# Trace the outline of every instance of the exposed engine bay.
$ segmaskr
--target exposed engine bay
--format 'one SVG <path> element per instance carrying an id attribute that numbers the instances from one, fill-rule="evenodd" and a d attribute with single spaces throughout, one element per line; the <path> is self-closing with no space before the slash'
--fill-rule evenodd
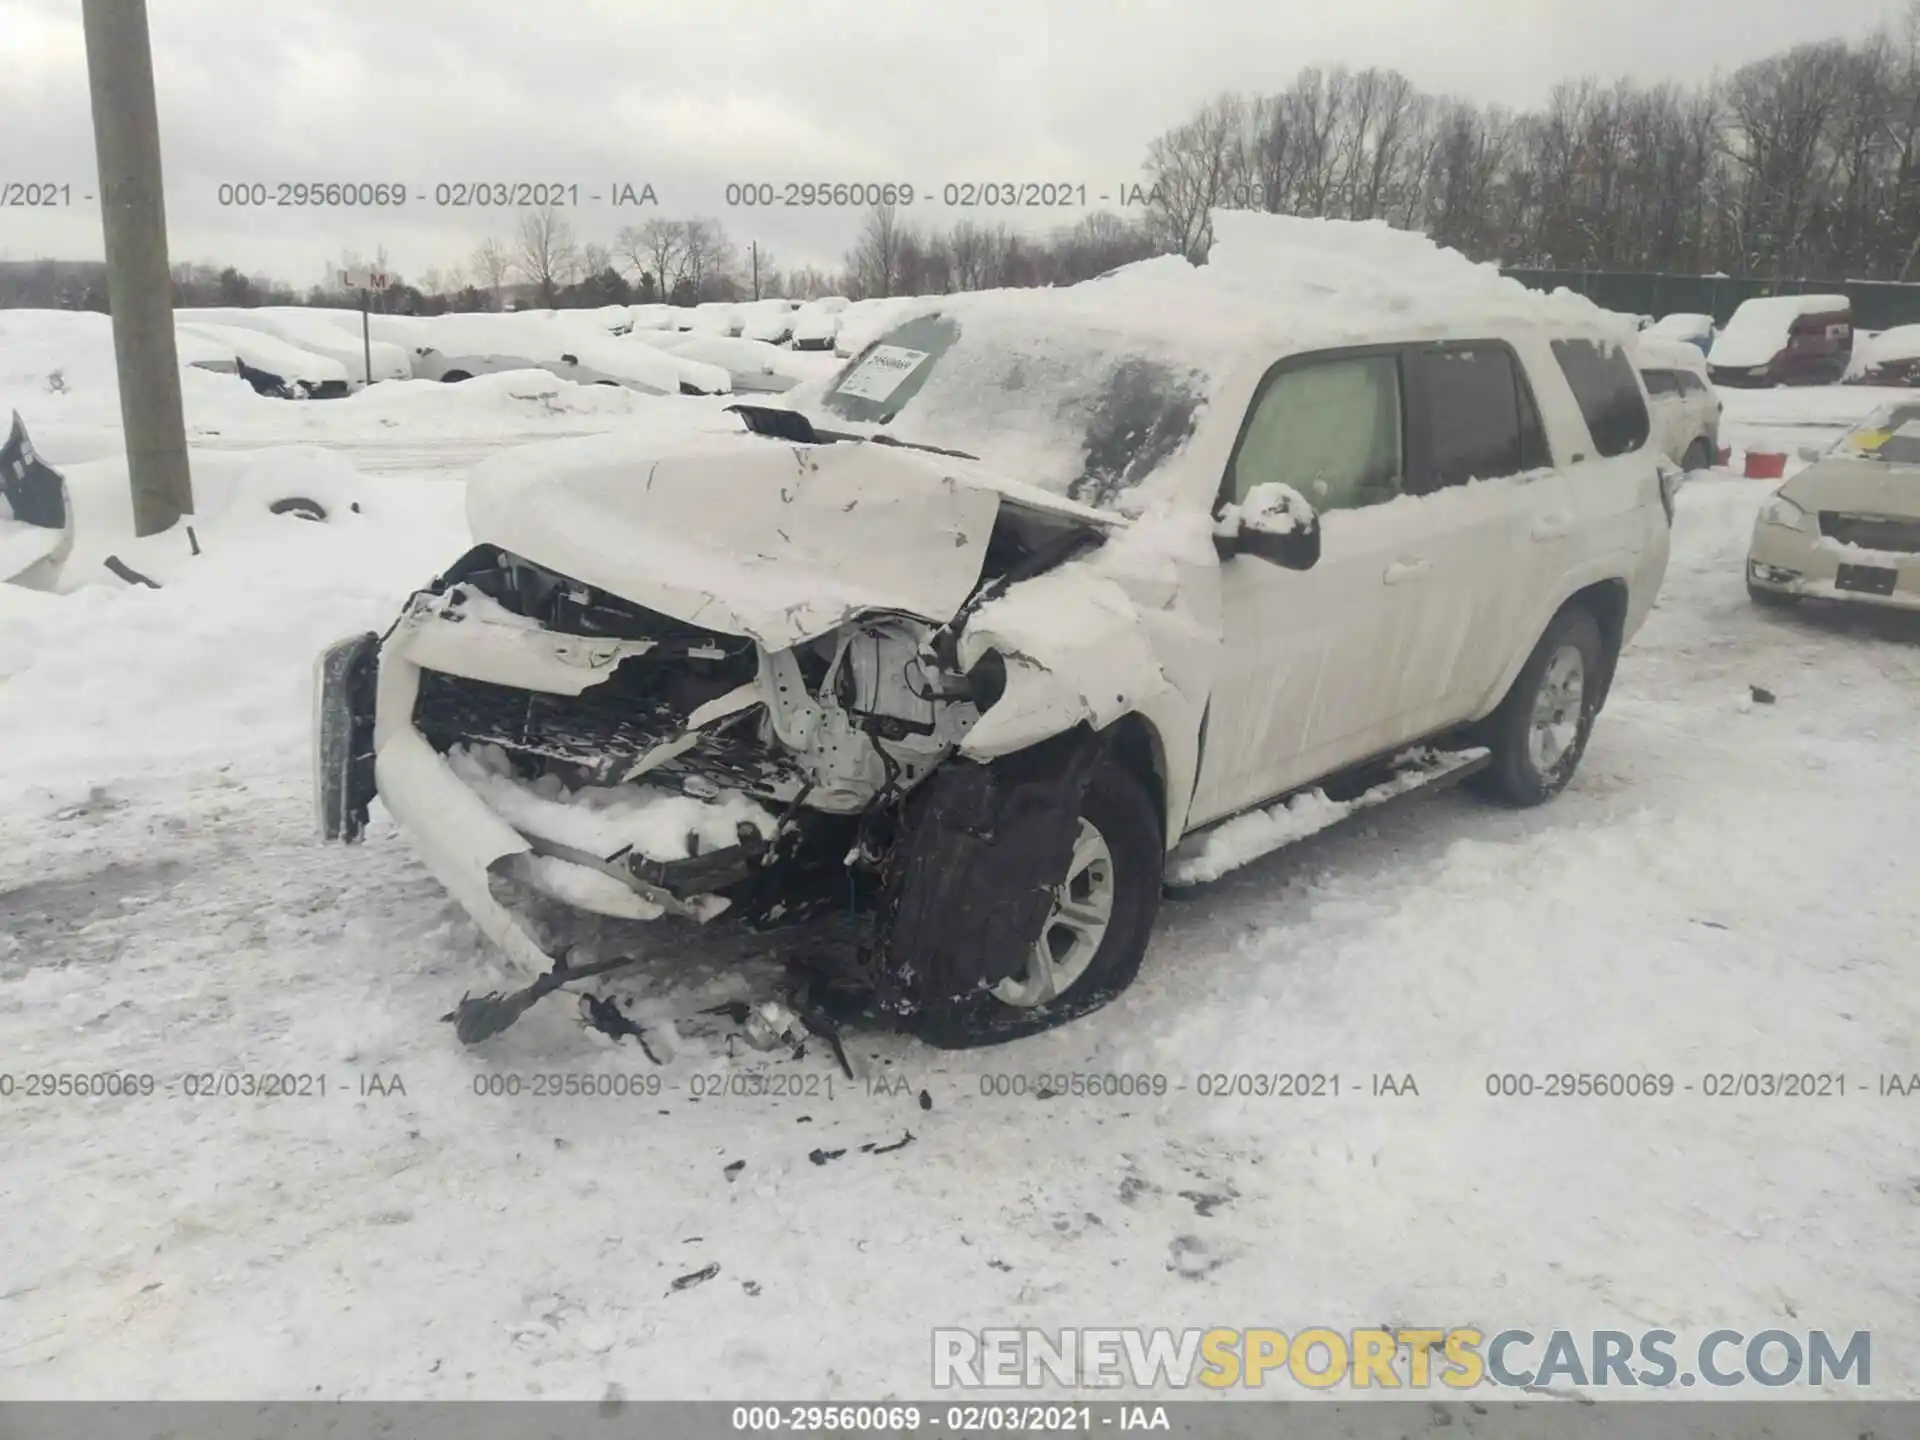
<path id="1" fill-rule="evenodd" d="M 531 848 L 489 871 L 493 898 L 517 912 L 552 911 L 554 902 L 606 916 L 647 919 L 669 912 L 704 921 L 723 913 L 756 930 L 836 911 L 877 915 L 898 855 L 906 801 L 1004 694 L 1007 667 L 991 650 L 962 672 L 956 640 L 974 606 L 1100 542 L 1096 530 L 1008 508 L 996 526 L 978 588 L 946 625 L 899 613 L 869 613 L 785 650 L 662 614 L 493 546 L 478 546 L 408 604 L 379 650 L 415 670 L 410 726 Z M 857 963 L 863 986 L 886 995 L 889 967 L 869 926 Z M 1038 896 L 1048 867 L 1000 849 L 998 863 L 1007 873 L 1031 872 Z M 366 726 L 347 748 L 371 752 Z M 989 766 L 967 763 L 976 791 Z M 940 969 L 965 970 L 949 956 Z"/>
<path id="2" fill-rule="evenodd" d="M 668 916 L 761 929 L 817 921 L 794 955 L 869 1018 L 972 1045 L 1053 1023 L 1051 954 L 1075 943 L 1053 920 L 1070 875 L 1116 863 L 1085 851 L 1082 799 L 1118 766 L 1130 779 L 1102 782 L 1134 870 L 1153 870 L 1179 822 L 1139 795 L 1190 795 L 1205 679 L 1217 633 L 1207 616 L 1218 559 L 1204 523 L 1138 533 L 1127 518 L 956 464 L 972 458 L 821 433 L 790 437 L 760 428 L 709 436 L 641 468 L 606 444 L 573 443 L 537 468 L 500 463 L 469 481 L 468 522 L 479 544 L 407 603 L 387 634 L 349 637 L 324 652 L 316 692 L 316 796 L 322 836 L 351 843 L 364 835 L 376 797 L 434 875 L 514 967 L 546 987 L 464 1002 L 450 1018 L 468 1042 L 498 1031 L 526 1005 L 622 946 L 633 964 L 659 948 L 645 922 Z M 1203 598 L 1195 609 L 1182 601 L 1188 575 Z"/>

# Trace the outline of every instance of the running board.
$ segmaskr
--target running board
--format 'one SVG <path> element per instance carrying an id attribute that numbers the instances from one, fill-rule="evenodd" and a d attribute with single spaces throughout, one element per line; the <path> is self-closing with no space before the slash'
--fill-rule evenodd
<path id="1" fill-rule="evenodd" d="M 1295 794 L 1282 802 L 1227 818 L 1184 838 L 1167 860 L 1164 883 L 1171 890 L 1209 884 L 1232 871 L 1355 815 L 1401 798 L 1453 785 L 1488 765 L 1491 752 L 1480 746 L 1452 752 L 1419 746 L 1392 758 L 1392 775 L 1346 800 L 1331 800 L 1322 786 Z"/>

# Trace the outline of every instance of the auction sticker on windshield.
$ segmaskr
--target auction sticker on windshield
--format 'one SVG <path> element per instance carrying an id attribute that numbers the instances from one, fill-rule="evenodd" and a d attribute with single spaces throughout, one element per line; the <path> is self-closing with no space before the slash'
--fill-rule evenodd
<path id="1" fill-rule="evenodd" d="M 836 393 L 882 404 L 894 395 L 928 357 L 931 352 L 883 344 L 876 346 L 834 386 Z"/>

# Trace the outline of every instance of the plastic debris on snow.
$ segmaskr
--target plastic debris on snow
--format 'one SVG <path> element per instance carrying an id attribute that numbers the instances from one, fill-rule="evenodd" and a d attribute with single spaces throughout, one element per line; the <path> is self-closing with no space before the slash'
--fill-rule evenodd
<path id="1" fill-rule="evenodd" d="M 605 857 L 629 850 L 654 861 L 667 862 L 737 846 L 741 825 L 749 825 L 765 839 L 773 837 L 777 822 L 773 814 L 747 795 L 727 790 L 711 801 L 643 785 L 566 787 L 558 776 L 549 775 L 528 783 L 516 777 L 505 751 L 496 745 L 455 746 L 446 755 L 453 772 L 505 821 L 528 836 Z"/>
<path id="2" fill-rule="evenodd" d="M 525 860 L 528 881 L 542 893 L 594 913 L 640 920 L 658 919 L 664 912 L 664 907 L 635 891 L 615 878 L 593 869 L 552 856 L 530 855 Z"/>

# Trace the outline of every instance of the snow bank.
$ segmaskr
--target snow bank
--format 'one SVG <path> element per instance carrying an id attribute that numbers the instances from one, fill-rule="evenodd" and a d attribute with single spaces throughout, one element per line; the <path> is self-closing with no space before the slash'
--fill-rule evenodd
<path id="1" fill-rule="evenodd" d="M 49 594 L 0 585 L 0 734 L 0 784 L 66 791 L 102 782 L 176 783 L 183 771 L 271 765 L 308 753 L 312 666 L 321 648 L 346 633 L 385 629 L 407 594 L 468 545 L 458 485 L 364 475 L 344 456 L 307 446 L 238 453 L 195 450 L 191 456 L 197 514 L 163 534 L 135 540 L 124 458 L 62 465 L 75 511 L 75 547 Z M 271 512 L 272 502 L 293 496 L 318 500 L 329 512 L 324 523 Z M 112 553 L 161 588 L 125 584 L 100 563 Z M 284 410 L 330 409 L 258 400 Z"/>
<path id="2" fill-rule="evenodd" d="M 1715 367 L 1756 367 L 1769 363 L 1787 344 L 1793 322 L 1805 315 L 1850 311 L 1850 302 L 1845 295 L 1796 295 L 1749 299 L 1741 304 L 1714 342 L 1708 358 Z"/>
<path id="3" fill-rule="evenodd" d="M 748 796 L 730 790 L 711 801 L 646 785 L 594 786 L 569 789 L 553 774 L 530 783 L 517 778 L 505 752 L 496 746 L 455 746 L 446 756 L 453 771 L 492 809 L 522 834 L 606 858 L 629 849 L 647 858 L 666 863 L 739 845 L 739 826 L 750 825 L 764 840 L 773 838 L 776 816 Z"/>
<path id="4" fill-rule="evenodd" d="M 0 409 L 19 408 L 30 420 L 36 405 L 107 404 L 117 413 L 117 371 L 110 316 L 89 312 L 0 308 Z M 176 355 L 183 368 L 202 362 L 232 364 L 237 353 L 231 336 L 197 327 L 176 325 Z M 252 392 L 241 382 L 220 380 L 210 388 L 222 393 Z M 305 360 L 324 370 L 321 359 L 307 351 Z M 261 353 L 275 348 L 269 337 L 258 346 Z M 193 379 L 204 385 L 207 372 L 201 371 Z"/>

